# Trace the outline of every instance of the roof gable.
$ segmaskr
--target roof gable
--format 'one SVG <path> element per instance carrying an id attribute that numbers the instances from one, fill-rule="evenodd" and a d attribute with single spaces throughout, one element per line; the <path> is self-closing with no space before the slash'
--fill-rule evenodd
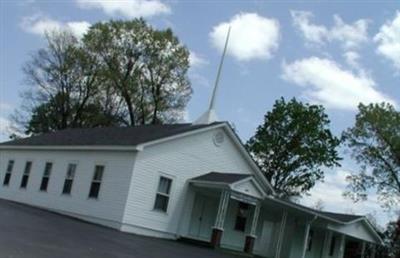
<path id="1" fill-rule="evenodd" d="M 211 172 L 191 179 L 190 182 L 198 186 L 211 188 L 230 189 L 234 197 L 235 194 L 250 196 L 257 199 L 263 199 L 267 193 L 263 189 L 255 179 L 253 175 L 247 174 L 223 173 Z"/>
<path id="2" fill-rule="evenodd" d="M 253 177 L 249 177 L 242 180 L 231 185 L 233 191 L 244 194 L 252 196 L 256 198 L 261 199 L 265 196 L 265 194 L 262 189 L 257 182 Z"/>

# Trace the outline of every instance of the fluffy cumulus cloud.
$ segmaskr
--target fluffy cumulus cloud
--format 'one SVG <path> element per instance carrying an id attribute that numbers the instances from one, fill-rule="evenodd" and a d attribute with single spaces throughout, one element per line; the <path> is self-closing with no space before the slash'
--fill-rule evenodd
<path id="1" fill-rule="evenodd" d="M 85 21 L 69 22 L 61 22 L 38 14 L 28 17 L 24 17 L 20 25 L 22 29 L 30 33 L 42 36 L 47 32 L 63 30 L 69 30 L 78 37 L 80 38 L 86 33 L 89 28 L 91 24 Z"/>
<path id="2" fill-rule="evenodd" d="M 190 51 L 189 60 L 190 65 L 192 68 L 204 66 L 204 65 L 208 64 L 208 61 L 203 57 L 195 52 L 194 51 Z"/>
<path id="3" fill-rule="evenodd" d="M 324 59 L 316 57 L 298 60 L 288 64 L 286 63 L 283 64 L 283 73 L 282 77 L 287 81 L 297 84 L 305 89 L 303 95 L 310 101 L 323 104 L 328 107 L 340 109 L 355 110 L 360 102 L 364 103 L 379 102 L 385 101 L 396 105 L 395 101 L 377 90 L 376 85 L 373 79 L 364 74 L 357 74 L 343 68 L 335 62 L 329 59 Z"/>
<path id="4" fill-rule="evenodd" d="M 215 26 L 210 33 L 210 39 L 213 45 L 220 50 L 222 50 L 224 46 L 228 29 L 231 25 L 231 33 L 227 53 L 231 55 L 240 61 L 248 61 L 254 59 L 267 59 L 271 58 L 274 52 L 278 47 L 280 35 L 278 21 L 274 19 L 263 17 L 255 13 L 242 13 L 234 16 L 230 21 L 221 23 Z"/>
<path id="5" fill-rule="evenodd" d="M 374 39 L 378 44 L 377 52 L 386 58 L 393 62 L 394 66 L 400 71 L 400 11 L 397 11 L 395 16 L 393 20 L 387 22 L 380 28 L 379 32 L 375 35 Z"/>
<path id="6" fill-rule="evenodd" d="M 313 16 L 312 12 L 302 11 L 291 11 L 291 15 L 293 20 L 293 24 L 300 32 L 308 43 L 317 44 L 324 44 L 328 42 L 339 42 L 345 49 L 356 48 L 368 40 L 368 20 L 362 19 L 356 21 L 351 24 L 348 24 L 343 21 L 340 16 L 336 15 L 333 16 L 334 21 L 334 25 L 330 28 L 323 25 L 318 25 L 312 22 Z"/>
<path id="7" fill-rule="evenodd" d="M 122 16 L 128 18 L 149 17 L 157 15 L 170 13 L 170 7 L 158 0 L 126 0 L 122 1 L 100 0 L 76 0 L 77 5 L 81 8 L 86 9 L 100 9 L 108 15 L 111 16 Z"/>

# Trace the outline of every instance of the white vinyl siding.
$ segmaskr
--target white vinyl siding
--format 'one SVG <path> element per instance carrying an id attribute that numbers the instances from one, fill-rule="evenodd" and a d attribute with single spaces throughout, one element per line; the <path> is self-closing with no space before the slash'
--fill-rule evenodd
<path id="1" fill-rule="evenodd" d="M 0 178 L 4 178 L 6 171 L 7 162 L 11 159 L 15 161 L 11 180 L 8 187 L 0 187 L 0 198 L 2 198 L 45 208 L 93 222 L 119 229 L 120 228 L 128 190 L 131 179 L 135 156 L 135 152 L 93 151 L 57 151 L 53 150 L 49 151 L 37 150 L 0 150 Z M 88 199 L 88 191 L 93 178 L 93 169 L 95 165 L 101 163 L 105 163 L 108 173 L 104 173 L 102 179 L 100 196 L 101 198 L 95 201 Z M 62 191 L 69 163 L 76 163 L 77 167 L 74 179 L 71 195 L 63 195 Z M 19 188 L 27 156 L 33 161 L 28 187 L 25 191 Z M 44 164 L 50 160 L 53 164 L 50 177 L 46 193 L 39 191 L 43 175 Z"/>

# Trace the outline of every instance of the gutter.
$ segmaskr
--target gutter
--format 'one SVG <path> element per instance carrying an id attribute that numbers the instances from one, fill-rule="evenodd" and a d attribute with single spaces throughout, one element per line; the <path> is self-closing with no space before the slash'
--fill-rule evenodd
<path id="1" fill-rule="evenodd" d="M 100 146 L 78 145 L 71 146 L 61 145 L 47 146 L 49 145 L 41 146 L 32 146 L 24 145 L 26 146 L 5 145 L 0 145 L 0 150 L 61 150 L 65 151 L 72 150 L 84 150 L 105 151 L 142 151 L 143 149 L 138 146 L 110 146 L 106 145 Z"/>

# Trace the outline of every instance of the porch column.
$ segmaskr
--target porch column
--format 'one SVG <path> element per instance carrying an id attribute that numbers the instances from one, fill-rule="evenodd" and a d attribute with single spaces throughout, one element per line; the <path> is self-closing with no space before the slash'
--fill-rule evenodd
<path id="1" fill-rule="evenodd" d="M 219 247 L 224 229 L 223 228 L 230 197 L 230 192 L 224 189 L 221 193 L 219 205 L 217 214 L 215 224 L 212 231 L 211 241 L 211 245 L 214 247 Z"/>
<path id="2" fill-rule="evenodd" d="M 281 253 L 282 245 L 285 229 L 286 224 L 287 220 L 287 211 L 284 211 L 282 217 L 279 234 L 277 242 L 276 250 L 275 254 L 275 258 L 281 258 Z"/>
<path id="3" fill-rule="evenodd" d="M 244 252 L 248 253 L 252 253 L 256 236 L 256 232 L 259 215 L 261 206 L 260 202 L 257 202 L 257 203 L 255 207 L 251 225 L 250 234 L 246 236 L 244 250 Z"/>
<path id="4" fill-rule="evenodd" d="M 311 222 L 307 222 L 306 225 L 304 235 L 303 246 L 301 258 L 305 258 L 305 253 L 306 255 L 307 248 L 309 237 L 311 225 Z"/>
<path id="5" fill-rule="evenodd" d="M 366 247 L 366 243 L 363 241 L 361 244 L 361 258 L 364 258 L 365 256 Z"/>
<path id="6" fill-rule="evenodd" d="M 371 248 L 372 249 L 371 252 L 371 258 L 375 258 L 376 252 L 376 245 L 372 245 Z"/>
<path id="7" fill-rule="evenodd" d="M 343 258 L 344 256 L 345 249 L 346 243 L 346 239 L 345 235 L 341 235 L 340 241 L 340 245 L 338 258 Z"/>

